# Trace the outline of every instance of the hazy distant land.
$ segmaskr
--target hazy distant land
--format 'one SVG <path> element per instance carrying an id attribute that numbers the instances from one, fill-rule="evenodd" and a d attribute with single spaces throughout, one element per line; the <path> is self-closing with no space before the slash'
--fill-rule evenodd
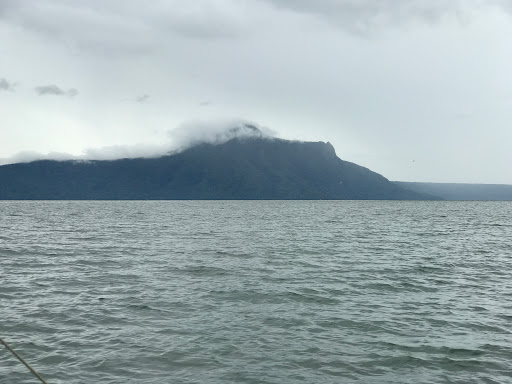
<path id="1" fill-rule="evenodd" d="M 429 194 L 437 196 L 445 200 L 512 200 L 512 185 L 496 184 L 481 184 L 459 183 L 437 183 L 415 182 L 395 182 L 395 184 L 415 192 Z"/>

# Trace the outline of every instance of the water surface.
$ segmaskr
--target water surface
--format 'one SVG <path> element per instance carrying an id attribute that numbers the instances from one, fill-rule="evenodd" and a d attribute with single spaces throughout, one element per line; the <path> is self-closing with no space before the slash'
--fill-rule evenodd
<path id="1" fill-rule="evenodd" d="M 128 202 L 4 202 L 0 203 L 0 335 L 51 383 L 465 383 L 512 383 L 512 203 L 503 202 L 276 201 Z M 0 383 L 34 383 L 38 381 L 4 349 L 0 349 Z"/>

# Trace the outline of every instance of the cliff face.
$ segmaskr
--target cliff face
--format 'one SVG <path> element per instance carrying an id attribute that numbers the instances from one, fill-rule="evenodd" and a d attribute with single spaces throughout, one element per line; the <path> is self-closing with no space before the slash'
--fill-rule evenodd
<path id="1" fill-rule="evenodd" d="M 428 199 L 433 197 L 408 190 L 390 182 L 382 176 L 363 167 L 339 159 L 330 143 L 316 142 L 297 142 L 257 137 L 235 138 L 221 144 L 200 144 L 176 154 L 155 158 L 142 158 L 107 161 L 37 161 L 29 163 L 5 165 L 0 167 L 0 199 Z"/>

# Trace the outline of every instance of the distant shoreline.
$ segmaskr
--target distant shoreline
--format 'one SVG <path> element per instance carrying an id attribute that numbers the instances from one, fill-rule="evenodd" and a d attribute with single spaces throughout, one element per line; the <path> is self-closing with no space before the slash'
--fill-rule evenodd
<path id="1" fill-rule="evenodd" d="M 396 185 L 418 193 L 423 193 L 438 196 L 445 200 L 470 201 L 508 201 L 512 200 L 512 185 L 504 184 L 482 184 L 460 183 L 444 183 L 422 182 L 407 182 L 393 181 Z"/>

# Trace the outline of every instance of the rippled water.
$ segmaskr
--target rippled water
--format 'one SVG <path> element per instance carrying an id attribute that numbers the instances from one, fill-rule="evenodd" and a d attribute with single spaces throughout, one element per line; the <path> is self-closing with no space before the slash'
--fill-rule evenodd
<path id="1" fill-rule="evenodd" d="M 0 335 L 50 383 L 501 383 L 512 382 L 512 204 L 508 202 L 231 201 L 189 202 L 5 202 L 0 203 Z M 0 348 L 0 383 L 34 383 L 38 381 L 6 349 Z"/>

